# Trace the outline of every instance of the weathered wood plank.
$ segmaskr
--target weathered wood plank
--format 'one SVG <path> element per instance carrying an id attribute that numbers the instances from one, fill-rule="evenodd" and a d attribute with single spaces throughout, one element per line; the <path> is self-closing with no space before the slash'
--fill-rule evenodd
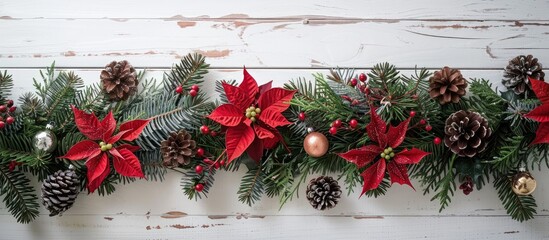
<path id="1" fill-rule="evenodd" d="M 300 20 L 252 20 L 172 21 L 139 19 L 121 22 L 103 19 L 64 20 L 50 19 L 28 19 L 13 21 L 0 19 L 0 32 L 7 33 L 0 40 L 0 67 L 40 67 L 48 65 L 55 60 L 60 67 L 101 67 L 113 59 L 127 59 L 138 67 L 168 67 L 182 56 L 190 52 L 199 52 L 204 54 L 213 67 L 238 67 L 242 66 L 268 68 L 274 67 L 291 68 L 321 68 L 337 66 L 356 67 L 369 67 L 378 62 L 388 61 L 400 67 L 413 68 L 416 64 L 431 68 L 447 65 L 462 68 L 504 68 L 508 60 L 519 54 L 535 54 L 542 62 L 549 61 L 549 48 L 545 42 L 549 33 L 549 22 L 531 22 L 495 21 L 473 22 L 454 21 L 448 22 L 417 21 L 335 20 L 311 20 L 305 23 Z"/>
<path id="2" fill-rule="evenodd" d="M 52 2 L 38 1 L 25 1 L 9 0 L 0 2 L 0 16 L 15 18 L 111 18 L 123 20 L 129 18 L 244 18 L 282 18 L 307 16 L 319 18 L 367 18 L 390 19 L 476 19 L 540 20 L 548 19 L 546 12 L 549 1 L 545 0 L 539 1 L 534 0 L 522 1 L 486 1 L 466 0 L 460 1 L 446 0 L 434 2 L 427 0 L 408 1 L 404 0 L 395 1 L 351 0 L 343 2 L 335 0 L 324 0 L 320 1 L 310 0 L 298 1 L 286 0 L 269 2 L 255 1 L 232 2 L 226 1 L 182 1 L 172 0 L 159 2 L 151 1 L 128 2 L 99 0 L 99 1 L 74 3 L 74 1 L 66 0 Z"/>
<path id="3" fill-rule="evenodd" d="M 519 224 L 512 220 L 502 217 L 402 217 L 398 216 L 366 218 L 340 217 L 279 216 L 253 217 L 234 217 L 219 219 L 212 219 L 205 216 L 188 216 L 183 218 L 169 219 L 156 216 L 138 215 L 115 215 L 107 217 L 96 215 L 82 215 L 78 216 L 67 216 L 60 218 L 42 218 L 29 225 L 16 224 L 7 216 L 0 216 L 0 229 L 3 239 L 121 239 L 304 239 L 439 239 L 549 239 L 549 232 L 546 227 L 549 223 L 549 217 L 540 217 L 525 224 Z"/>

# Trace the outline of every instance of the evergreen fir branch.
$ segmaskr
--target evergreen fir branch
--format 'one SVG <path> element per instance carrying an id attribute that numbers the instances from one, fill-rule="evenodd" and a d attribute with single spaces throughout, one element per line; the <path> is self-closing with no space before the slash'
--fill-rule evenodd
<path id="1" fill-rule="evenodd" d="M 12 75 L 8 74 L 7 71 L 2 72 L 1 70 L 0 73 L 0 105 L 1 105 L 5 104 L 6 98 L 6 97 L 11 95 L 11 91 L 13 86 L 13 82 Z"/>
<path id="2" fill-rule="evenodd" d="M 0 157 L 1 162 L 0 163 L 0 196 L 3 196 L 3 201 L 10 212 L 17 220 L 20 223 L 29 223 L 39 215 L 39 210 L 38 198 L 34 192 L 34 190 L 24 173 L 16 170 L 10 171 L 8 167 L 8 161 Z"/>
<path id="3" fill-rule="evenodd" d="M 197 200 L 203 198 L 201 197 L 206 197 L 214 182 L 215 169 L 210 169 L 206 171 L 201 175 L 197 174 L 193 168 L 184 172 L 181 180 L 181 186 L 185 194 L 190 200 L 193 199 Z M 196 191 L 195 186 L 199 183 L 203 184 L 204 188 L 201 192 Z M 209 168 L 208 166 L 204 166 L 205 170 Z"/>
<path id="4" fill-rule="evenodd" d="M 185 89 L 189 89 L 192 85 L 197 84 L 201 84 L 203 76 L 208 73 L 207 69 L 210 65 L 205 63 L 205 57 L 197 53 L 193 54 L 189 54 L 182 58 L 180 62 L 172 67 L 171 71 L 164 74 L 164 83 L 165 89 L 175 89 L 179 86 L 181 86 Z"/>
<path id="5" fill-rule="evenodd" d="M 525 156 L 524 144 L 525 144 L 523 136 L 514 136 L 510 137 L 502 136 L 503 140 L 501 146 L 496 153 L 497 153 L 492 160 L 487 163 L 492 164 L 495 169 L 500 172 L 506 172 L 510 169 L 517 168 L 521 162 L 522 156 Z"/>
<path id="6" fill-rule="evenodd" d="M 442 178 L 440 182 L 436 183 L 434 191 L 439 191 L 432 197 L 431 201 L 438 199 L 441 205 L 439 212 L 440 212 L 449 205 L 450 202 L 456 188 L 456 185 L 454 179 L 454 174 L 453 165 L 456 157 L 454 154 L 451 159 L 445 174 L 443 178 Z"/>
<path id="7" fill-rule="evenodd" d="M 533 196 L 531 195 L 524 196 L 520 196 L 516 194 L 512 191 L 512 183 L 510 177 L 517 172 L 513 171 L 508 174 L 496 174 L 494 185 L 498 192 L 498 196 L 507 212 L 512 218 L 518 221 L 522 222 L 533 218 L 536 213 L 536 209 L 537 205 Z"/>
<path id="8" fill-rule="evenodd" d="M 263 179 L 265 178 L 265 174 L 263 171 L 262 166 L 257 166 L 257 167 L 249 169 L 247 173 L 242 177 L 241 183 L 239 189 L 237 193 L 238 195 L 239 201 L 247 204 L 250 206 L 257 201 L 259 201 L 264 191 L 264 186 Z"/>

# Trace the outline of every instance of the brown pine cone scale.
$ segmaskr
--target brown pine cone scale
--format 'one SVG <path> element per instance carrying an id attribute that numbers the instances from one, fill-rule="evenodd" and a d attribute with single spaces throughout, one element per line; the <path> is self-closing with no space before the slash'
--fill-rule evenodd
<path id="1" fill-rule="evenodd" d="M 105 68 L 101 73 L 100 77 L 103 89 L 111 101 L 115 101 L 126 100 L 131 96 L 137 92 L 138 80 L 136 71 L 128 61 L 124 60 L 119 62 L 114 61 L 108 64 Z"/>
<path id="2" fill-rule="evenodd" d="M 488 125 L 488 121 L 478 113 L 461 110 L 454 113 L 447 118 L 445 128 L 445 135 L 444 142 L 446 146 L 450 148 L 452 152 L 461 156 L 473 157 L 477 154 L 485 150 L 488 140 L 491 135 L 491 130 Z"/>
<path id="3" fill-rule="evenodd" d="M 161 143 L 161 151 L 163 158 L 163 165 L 171 167 L 175 167 L 187 165 L 190 163 L 191 159 L 196 153 L 196 142 L 190 138 L 193 138 L 188 132 L 184 130 L 180 130 L 179 132 L 172 132 L 168 138 Z"/>
<path id="4" fill-rule="evenodd" d="M 430 91 L 429 93 L 431 98 L 438 100 L 440 104 L 457 103 L 462 99 L 460 98 L 466 94 L 466 89 L 468 85 L 466 79 L 464 78 L 459 70 L 450 68 L 449 67 L 445 67 L 439 71 L 436 71 L 430 79 L 429 81 L 430 83 L 429 87 Z"/>

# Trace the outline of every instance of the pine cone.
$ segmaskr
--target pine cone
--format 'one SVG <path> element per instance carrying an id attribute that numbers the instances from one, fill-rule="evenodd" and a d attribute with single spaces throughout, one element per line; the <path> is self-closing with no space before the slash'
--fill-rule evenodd
<path id="1" fill-rule="evenodd" d="M 510 60 L 508 65 L 505 69 L 504 75 L 504 79 L 502 81 L 503 85 L 517 94 L 522 94 L 527 90 L 532 89 L 528 78 L 529 77 L 539 80 L 544 80 L 544 72 L 542 71 L 542 67 L 537 58 L 535 58 L 531 55 L 526 56 L 520 55 Z"/>
<path id="2" fill-rule="evenodd" d="M 60 215 L 65 211 L 71 208 L 77 197 L 79 192 L 80 186 L 80 182 L 78 177 L 74 170 L 68 170 L 62 171 L 60 170 L 48 176 L 43 181 L 41 189 L 42 191 L 42 203 L 50 213 L 49 217 L 50 216 Z"/>
<path id="3" fill-rule="evenodd" d="M 338 182 L 331 177 L 323 176 L 311 180 L 307 188 L 306 192 L 307 198 L 313 207 L 318 210 L 324 210 L 332 208 L 336 206 L 342 193 L 341 188 L 338 184 Z"/>
<path id="4" fill-rule="evenodd" d="M 430 97 L 438 100 L 442 104 L 446 104 L 451 102 L 456 103 L 460 102 L 461 97 L 466 94 L 466 89 L 468 85 L 466 79 L 462 75 L 459 70 L 447 67 L 443 67 L 440 71 L 436 71 L 430 79 Z"/>
<path id="5" fill-rule="evenodd" d="M 103 88 L 109 97 L 111 101 L 115 101 L 126 100 L 137 91 L 137 87 L 138 83 L 137 75 L 135 70 L 130 63 L 125 60 L 118 62 L 114 61 L 107 65 L 102 71 L 100 76 Z"/>
<path id="6" fill-rule="evenodd" d="M 177 167 L 181 165 L 188 165 L 195 153 L 196 145 L 196 141 L 192 140 L 190 134 L 184 130 L 180 130 L 179 132 L 172 132 L 168 138 L 161 143 L 161 150 L 165 166 Z"/>
<path id="7" fill-rule="evenodd" d="M 445 145 L 451 149 L 451 151 L 461 156 L 473 157 L 478 153 L 484 151 L 489 137 L 491 136 L 491 130 L 488 125 L 488 121 L 478 113 L 461 110 L 454 113 L 447 118 L 445 128 L 445 137 L 444 141 Z"/>

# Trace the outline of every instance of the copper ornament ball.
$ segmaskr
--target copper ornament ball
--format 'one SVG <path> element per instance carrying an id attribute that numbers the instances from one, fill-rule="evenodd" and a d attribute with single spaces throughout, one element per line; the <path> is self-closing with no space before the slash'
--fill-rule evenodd
<path id="1" fill-rule="evenodd" d="M 520 172 L 513 176 L 512 181 L 512 189 L 516 194 L 524 196 L 529 195 L 533 193 L 535 189 L 537 184 L 535 179 L 533 178 L 529 172 Z"/>
<path id="2" fill-rule="evenodd" d="M 321 133 L 317 132 L 311 132 L 305 137 L 303 145 L 305 150 L 309 156 L 316 157 L 321 157 L 327 153 L 329 146 L 328 138 L 327 140 L 326 136 Z"/>

